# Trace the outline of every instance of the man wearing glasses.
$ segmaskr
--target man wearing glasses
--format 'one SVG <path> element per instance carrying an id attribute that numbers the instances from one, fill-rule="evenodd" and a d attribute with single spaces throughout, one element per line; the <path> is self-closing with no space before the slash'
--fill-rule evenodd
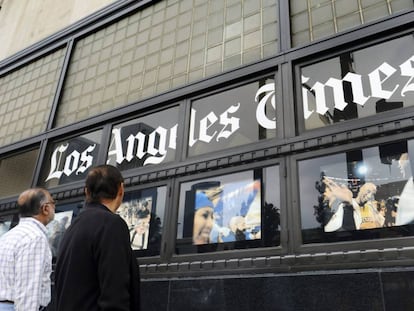
<path id="1" fill-rule="evenodd" d="M 41 310 L 48 305 L 51 299 L 51 282 L 50 277 L 52 269 L 52 255 L 48 242 L 46 225 L 53 220 L 55 213 L 55 202 L 50 193 L 46 190 L 41 188 L 27 189 L 18 197 L 17 204 L 20 215 L 20 221 L 18 225 L 0 237 L 0 311 L 12 310 L 17 311 L 34 311 Z"/>

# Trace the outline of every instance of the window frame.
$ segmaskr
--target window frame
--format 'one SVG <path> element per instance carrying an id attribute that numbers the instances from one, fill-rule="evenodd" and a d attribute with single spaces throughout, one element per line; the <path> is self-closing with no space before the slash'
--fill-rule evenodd
<path id="1" fill-rule="evenodd" d="M 399 109 L 392 110 L 365 117 L 352 119 L 320 127 L 306 130 L 305 125 L 302 93 L 301 72 L 300 68 L 324 62 L 339 56 L 344 53 L 348 52 L 350 53 L 355 52 L 378 45 L 407 36 L 414 36 L 414 27 L 410 28 L 398 33 L 386 33 L 373 37 L 369 37 L 364 40 L 356 40 L 339 45 L 332 49 L 324 49 L 316 54 L 310 54 L 304 57 L 293 60 L 294 84 L 295 88 L 294 93 L 295 110 L 296 136 L 321 135 L 325 133 L 332 133 L 338 130 L 348 130 L 356 128 L 360 125 L 362 120 L 365 126 L 379 124 L 400 117 L 404 117 L 407 113 L 414 114 L 414 107 L 403 107 Z M 378 120 L 385 120 L 380 122 Z M 378 66 L 382 64 L 378 63 Z"/>
<path id="2" fill-rule="evenodd" d="M 300 198 L 292 200 L 291 219 L 291 225 L 290 229 L 292 234 L 294 252 L 300 254 L 306 253 L 346 251 L 362 251 L 368 249 L 372 249 L 377 250 L 377 255 L 380 256 L 380 249 L 400 247 L 409 247 L 412 243 L 413 236 L 401 237 L 394 238 L 390 237 L 385 238 L 335 242 L 327 243 L 303 243 L 302 236 L 301 211 Z M 299 174 L 298 163 L 303 160 L 307 160 L 316 158 L 343 153 L 355 150 L 360 150 L 396 141 L 414 139 L 414 131 L 409 132 L 398 133 L 364 141 L 349 142 L 348 144 L 329 147 L 325 147 L 321 149 L 295 155 L 291 156 L 291 166 L 290 173 L 292 178 L 291 183 L 293 193 L 300 193 L 299 182 Z"/>
<path id="3" fill-rule="evenodd" d="M 173 207 L 169 216 L 172 220 L 168 232 L 172 233 L 167 243 L 167 248 L 166 253 L 171 262 L 179 262 L 187 260 L 191 261 L 195 260 L 210 259 L 220 259 L 237 258 L 249 256 L 265 256 L 271 254 L 279 254 L 286 253 L 287 249 L 287 238 L 286 234 L 287 228 L 286 194 L 286 188 L 284 175 L 285 169 L 285 163 L 283 159 L 279 158 L 275 158 L 270 160 L 224 168 L 177 178 L 174 181 L 171 201 Z M 244 249 L 235 249 L 223 251 L 200 253 L 176 254 L 175 249 L 177 234 L 177 225 L 179 212 L 180 192 L 181 183 L 185 183 L 213 177 L 242 172 L 257 169 L 262 169 L 273 166 L 279 166 L 280 196 L 280 240 L 278 246 L 252 248 Z"/>

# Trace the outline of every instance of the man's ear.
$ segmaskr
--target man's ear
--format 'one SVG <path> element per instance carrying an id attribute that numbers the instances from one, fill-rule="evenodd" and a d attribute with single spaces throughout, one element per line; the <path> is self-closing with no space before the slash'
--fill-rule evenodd
<path id="1" fill-rule="evenodd" d="M 45 215 L 45 216 L 49 215 L 50 212 L 49 211 L 47 207 L 47 204 L 43 204 L 42 206 L 41 204 L 40 210 L 40 214 Z"/>
<path id="2" fill-rule="evenodd" d="M 89 191 L 86 186 L 85 188 L 84 186 L 84 190 L 85 196 L 89 196 Z"/>
<path id="3" fill-rule="evenodd" d="M 121 183 L 119 188 L 118 189 L 118 194 L 121 198 L 122 199 L 123 199 L 125 190 L 124 189 L 124 183 Z"/>

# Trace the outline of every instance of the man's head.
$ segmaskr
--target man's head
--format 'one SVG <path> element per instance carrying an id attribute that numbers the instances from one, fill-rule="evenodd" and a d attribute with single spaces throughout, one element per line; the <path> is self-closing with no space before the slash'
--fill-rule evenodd
<path id="1" fill-rule="evenodd" d="M 52 197 L 50 193 L 46 190 L 42 188 L 33 188 L 22 192 L 18 198 L 17 203 L 21 217 L 34 217 L 45 225 L 54 219 L 55 211 L 55 202 Z"/>
<path id="2" fill-rule="evenodd" d="M 368 182 L 363 185 L 362 185 L 360 189 L 357 197 L 356 200 L 359 204 L 365 204 L 366 202 L 375 200 L 375 195 L 377 191 L 377 188 L 375 184 Z"/>
<path id="3" fill-rule="evenodd" d="M 86 203 L 100 203 L 105 205 L 114 212 L 119 207 L 122 202 L 124 191 L 123 184 L 124 180 L 120 172 L 116 167 L 109 165 L 102 165 L 93 168 L 88 174 L 86 180 L 85 185 Z"/>

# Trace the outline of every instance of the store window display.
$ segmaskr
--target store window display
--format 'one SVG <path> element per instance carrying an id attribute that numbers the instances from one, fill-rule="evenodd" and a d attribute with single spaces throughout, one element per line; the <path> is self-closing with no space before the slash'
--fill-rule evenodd
<path id="1" fill-rule="evenodd" d="M 406 226 L 414 223 L 414 190 L 410 157 L 413 152 L 414 140 L 408 140 L 360 149 L 299 162 L 302 228 L 304 240 L 310 242 L 333 240 L 375 238 L 381 229 L 382 235 L 402 235 L 409 234 L 407 230 L 397 230 L 389 231 L 385 228 Z M 315 202 L 310 206 L 308 202 Z M 355 233 L 358 232 L 366 231 L 366 233 Z M 367 232 L 373 233 L 371 237 Z"/>

